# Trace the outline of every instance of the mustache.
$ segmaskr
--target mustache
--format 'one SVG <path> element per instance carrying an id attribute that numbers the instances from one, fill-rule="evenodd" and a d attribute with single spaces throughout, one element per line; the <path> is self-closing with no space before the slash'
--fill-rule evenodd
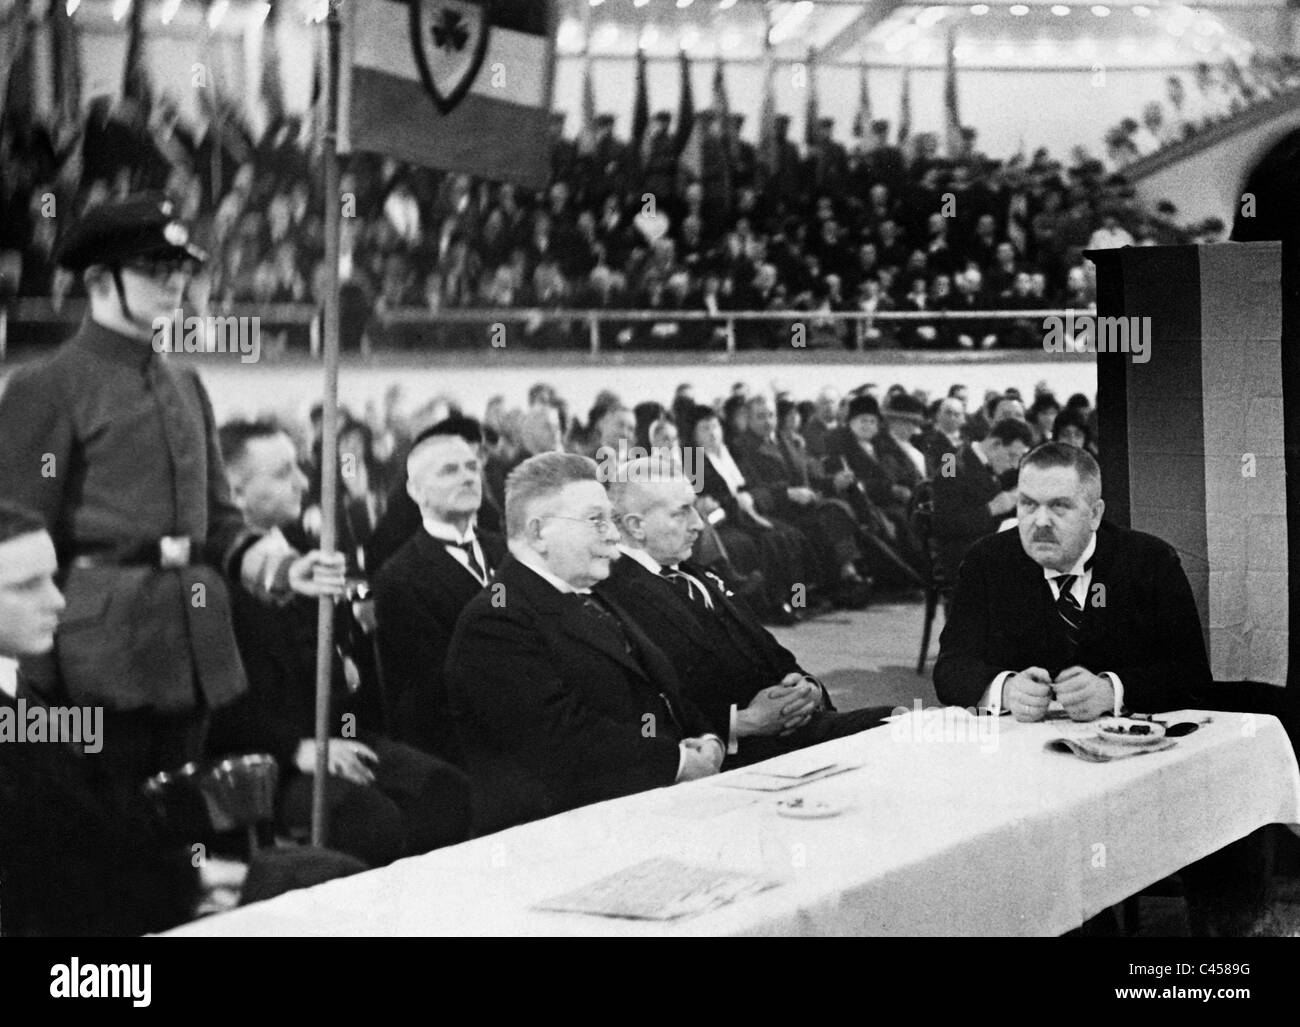
<path id="1" fill-rule="evenodd" d="M 1032 533 L 1031 541 L 1038 542 L 1055 542 L 1057 539 L 1054 532 L 1049 529 L 1037 529 Z"/>

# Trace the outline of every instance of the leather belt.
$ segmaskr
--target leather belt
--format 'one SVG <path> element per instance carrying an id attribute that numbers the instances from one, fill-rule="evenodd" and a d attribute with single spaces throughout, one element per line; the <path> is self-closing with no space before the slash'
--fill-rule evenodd
<path id="1" fill-rule="evenodd" d="M 72 559 L 72 567 L 85 568 L 108 566 L 147 566 L 162 569 L 177 569 L 190 565 L 192 557 L 192 539 L 188 536 L 164 536 L 158 539 L 146 541 L 116 552 L 93 552 L 79 554 Z"/>

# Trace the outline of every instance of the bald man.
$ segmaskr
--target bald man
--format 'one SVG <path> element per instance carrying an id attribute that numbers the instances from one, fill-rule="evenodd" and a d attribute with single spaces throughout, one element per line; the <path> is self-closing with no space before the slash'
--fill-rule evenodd
<path id="1" fill-rule="evenodd" d="M 651 456 L 624 464 L 609 489 L 620 534 L 621 558 L 614 564 L 609 578 L 595 588 L 627 610 L 674 665 L 686 696 L 700 708 L 715 733 L 727 742 L 727 768 L 743 765 L 876 726 L 889 711 L 885 707 L 838 713 L 823 686 L 764 628 L 746 605 L 715 575 L 689 560 L 703 523 L 695 509 L 692 484 L 679 467 Z"/>
<path id="2" fill-rule="evenodd" d="M 415 442 L 407 458 L 408 494 L 421 511 L 421 528 L 385 562 L 374 580 L 381 671 L 393 716 L 390 728 L 397 737 L 459 766 L 464 765 L 459 743 L 450 721 L 442 670 L 454 626 L 462 610 L 487 583 L 507 552 L 501 537 L 477 531 L 476 518 L 483 492 L 479 450 L 456 419 L 448 419 L 427 430 Z"/>

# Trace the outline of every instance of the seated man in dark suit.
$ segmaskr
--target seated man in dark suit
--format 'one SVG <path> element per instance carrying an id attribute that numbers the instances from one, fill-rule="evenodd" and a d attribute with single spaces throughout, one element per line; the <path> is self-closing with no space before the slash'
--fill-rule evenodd
<path id="1" fill-rule="evenodd" d="M 450 647 L 444 674 L 461 742 L 481 803 L 477 825 L 480 833 L 606 799 L 717 773 L 726 749 L 694 704 L 683 697 L 673 665 L 616 602 L 591 594 L 592 586 L 607 577 L 618 554 L 611 506 L 591 458 L 552 452 L 531 457 L 513 471 L 507 481 L 506 516 L 510 554 L 499 569 L 491 588 L 477 594 L 462 614 Z"/>
<path id="2" fill-rule="evenodd" d="M 487 583 L 505 556 L 505 542 L 497 535 L 477 531 L 476 514 L 482 503 L 482 473 L 479 450 L 462 419 L 451 418 L 429 428 L 416 439 L 407 458 L 407 491 L 421 513 L 422 525 L 386 562 L 374 580 L 381 670 L 394 721 L 393 731 L 400 739 L 462 767 L 463 759 L 449 712 L 442 670 L 456 621 L 467 604 Z"/>
<path id="3" fill-rule="evenodd" d="M 933 526 L 937 571 L 947 582 L 955 582 L 960 564 L 970 547 L 980 539 L 997 531 L 1002 521 L 1016 513 L 1017 491 L 1007 485 L 1021 459 L 1033 446 L 1032 432 L 1026 423 L 1009 417 L 996 423 L 982 440 L 966 443 L 942 463 L 933 482 Z"/>
<path id="4" fill-rule="evenodd" d="M 1173 548 L 1157 538 L 1104 523 L 1099 467 L 1088 453 L 1063 444 L 1047 443 L 1030 452 L 1021 463 L 1018 487 L 1018 531 L 997 533 L 975 544 L 964 559 L 934 674 L 936 693 L 945 703 L 1011 713 L 1022 722 L 1042 719 L 1054 698 L 1074 720 L 1086 721 L 1125 710 L 1156 712 L 1186 707 L 1194 692 L 1204 692 L 1211 679 L 1199 617 L 1190 587 Z"/>
<path id="5" fill-rule="evenodd" d="M 788 751 L 876 726 L 889 709 L 837 713 L 822 685 L 800 667 L 794 655 L 782 646 L 718 577 L 689 561 L 702 522 L 694 506 L 695 495 L 690 481 L 678 467 L 650 458 L 640 458 L 623 466 L 609 488 L 621 534 L 623 556 L 596 590 L 626 609 L 673 663 L 687 696 L 701 709 L 715 732 L 728 741 L 728 767 L 759 761 Z"/>
<path id="6" fill-rule="evenodd" d="M 761 514 L 775 516 L 795 526 L 810 543 L 818 561 L 817 582 L 834 604 L 848 608 L 860 608 L 866 605 L 868 590 L 856 564 L 863 556 L 856 519 L 848 504 L 822 495 L 815 486 L 806 464 L 788 460 L 777 432 L 773 409 L 765 396 L 756 396 L 747 401 L 748 427 L 736 441 L 735 457 Z"/>
<path id="7" fill-rule="evenodd" d="M 1062 443 L 1046 443 L 1031 451 L 1021 462 L 1018 485 L 1018 532 L 1000 532 L 975 544 L 962 563 L 950 619 L 944 628 L 933 680 L 942 702 L 1012 714 L 1021 722 L 1042 720 L 1054 700 L 1077 722 L 1128 711 L 1157 712 L 1189 708 L 1246 708 L 1233 703 L 1218 705 L 1194 597 L 1175 550 L 1159 538 L 1104 523 L 1099 467 L 1088 452 Z M 1182 871 L 1193 921 L 1215 932 L 1238 933 L 1266 906 L 1268 886 L 1266 848 L 1257 832 Z"/>
<path id="8" fill-rule="evenodd" d="M 330 845 L 375 866 L 465 839 L 469 826 L 469 783 L 455 767 L 366 727 L 354 687 L 358 679 L 346 653 L 338 653 L 333 670 L 326 798 L 330 810 Z M 235 634 L 250 684 L 249 691 L 232 705 L 216 712 L 208 749 L 214 755 L 235 752 L 268 752 L 277 758 L 282 774 L 276 814 L 282 831 L 302 832 L 310 822 L 313 777 L 316 765 L 315 723 L 317 603 L 303 598 L 268 604 L 239 587 L 232 594 Z M 266 422 L 235 422 L 222 427 L 219 436 L 233 497 L 249 524 L 273 537 L 277 532 L 293 536 L 307 480 L 297 466 L 293 442 L 282 430 Z"/>
<path id="9" fill-rule="evenodd" d="M 233 900 L 215 901 L 219 895 L 237 895 L 242 885 L 247 902 L 365 868 L 340 854 L 313 850 L 290 850 L 285 860 L 261 854 L 250 874 L 243 864 L 209 856 L 195 864 L 190 839 L 173 837 L 159 825 L 139 793 L 123 791 L 102 761 L 82 754 L 102 746 L 102 737 L 92 740 L 83 727 L 82 745 L 6 740 L 0 746 L 0 934 L 7 936 L 124 936 L 166 930 L 192 919 L 201 903 L 207 912 L 233 904 Z M 58 619 L 66 604 L 54 582 L 58 566 L 53 543 L 39 516 L 0 502 L 0 706 L 10 718 L 25 717 L 29 723 L 35 706 L 44 702 L 19 682 L 16 659 L 50 652 Z M 280 879 L 259 890 L 256 882 L 272 873 Z"/>
<path id="10" fill-rule="evenodd" d="M 406 481 L 394 485 L 387 498 L 384 511 L 364 547 L 364 569 L 373 582 L 389 558 L 409 539 L 415 535 L 420 527 L 422 518 L 418 505 L 410 496 Z M 485 463 L 487 440 L 483 426 L 473 418 L 454 415 L 445 418 L 416 436 L 417 440 L 426 437 L 436 429 L 441 429 L 446 435 L 446 429 L 451 428 L 477 450 L 480 463 Z M 478 514 L 478 526 L 487 529 L 499 529 L 497 510 L 486 492 Z"/>

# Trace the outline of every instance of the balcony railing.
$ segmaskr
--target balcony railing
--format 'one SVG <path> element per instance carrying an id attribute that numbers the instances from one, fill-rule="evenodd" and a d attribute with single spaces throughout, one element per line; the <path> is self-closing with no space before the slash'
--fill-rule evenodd
<path id="1" fill-rule="evenodd" d="M 840 322 L 853 326 L 853 351 L 866 351 L 870 329 L 880 326 L 980 321 L 989 323 L 1027 321 L 1039 324 L 1048 317 L 1073 318 L 1077 324 L 1095 314 L 1090 308 L 959 311 L 718 311 L 693 310 L 523 308 L 431 310 L 423 308 L 402 308 L 390 312 L 380 320 L 384 326 L 440 327 L 462 325 L 548 324 L 583 325 L 588 341 L 587 350 L 594 358 L 608 348 L 602 341 L 602 329 L 642 324 L 679 324 L 708 323 L 720 330 L 720 347 L 705 346 L 707 352 L 737 353 L 737 325 L 759 322 L 820 329 Z M 0 359 L 5 359 L 8 325 L 19 323 L 74 325 L 84 314 L 85 300 L 69 300 L 57 307 L 45 298 L 20 298 L 0 307 Z M 321 350 L 319 308 L 311 304 L 239 304 L 209 313 L 221 317 L 257 317 L 274 326 L 307 328 L 311 356 L 318 356 Z M 942 352 L 969 352 L 950 348 Z M 833 348 L 808 345 L 808 349 Z"/>

